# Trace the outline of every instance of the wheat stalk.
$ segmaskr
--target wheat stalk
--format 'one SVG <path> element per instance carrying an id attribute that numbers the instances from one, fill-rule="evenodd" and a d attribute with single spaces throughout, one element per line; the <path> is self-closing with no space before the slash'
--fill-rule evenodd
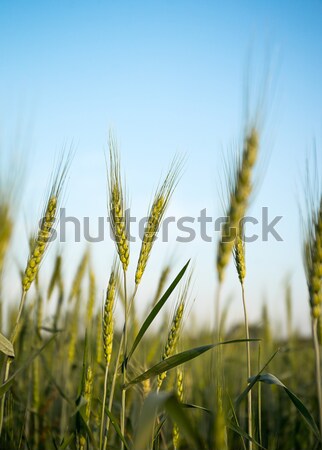
<path id="1" fill-rule="evenodd" d="M 126 362 L 128 323 L 128 317 L 129 313 L 128 309 L 127 298 L 126 272 L 129 265 L 129 244 L 125 203 L 122 186 L 120 171 L 119 157 L 115 140 L 110 132 L 109 141 L 109 153 L 110 157 L 109 161 L 108 180 L 108 206 L 111 228 L 116 246 L 117 251 L 123 270 L 124 298 L 124 303 L 125 315 L 123 333 L 123 352 L 124 362 Z M 125 427 L 126 392 L 122 387 L 121 428 L 122 435 L 124 435 Z M 126 364 L 123 364 L 123 386 L 126 382 Z M 124 444 L 122 440 L 121 449 L 124 450 Z"/>
<path id="2" fill-rule="evenodd" d="M 240 226 L 238 233 L 235 240 L 235 244 L 233 250 L 234 259 L 237 272 L 241 287 L 244 316 L 245 335 L 247 340 L 246 345 L 247 374 L 247 379 L 249 380 L 251 376 L 251 366 L 250 345 L 249 338 L 250 340 L 248 318 L 246 304 L 244 282 L 246 274 L 245 251 L 244 235 L 242 226 Z M 252 436 L 252 399 L 251 390 L 248 391 L 247 398 L 247 403 L 248 433 L 251 438 Z M 253 442 L 249 441 L 249 450 L 252 450 L 252 443 Z"/>
<path id="3" fill-rule="evenodd" d="M 230 184 L 230 195 L 229 204 L 226 213 L 228 220 L 223 226 L 221 238 L 218 243 L 217 262 L 217 271 L 219 282 L 223 281 L 225 269 L 229 261 L 232 250 L 239 227 L 244 216 L 248 205 L 249 199 L 252 189 L 252 172 L 257 158 L 259 146 L 259 136 L 256 128 L 252 127 L 245 137 L 244 146 L 240 162 L 237 162 L 237 166 Z"/>
<path id="4" fill-rule="evenodd" d="M 258 155 L 259 145 L 259 134 L 256 127 L 252 126 L 245 136 L 243 150 L 241 155 L 231 170 L 230 177 L 228 181 L 229 193 L 229 202 L 226 209 L 226 214 L 227 220 L 223 225 L 220 238 L 218 243 L 217 254 L 217 272 L 219 284 L 218 284 L 215 309 L 215 328 L 218 334 L 217 338 L 220 338 L 219 332 L 220 316 L 220 298 L 221 286 L 223 282 L 225 270 L 229 262 L 235 241 L 239 228 L 242 224 L 242 220 L 246 212 L 252 188 L 252 173 Z"/>

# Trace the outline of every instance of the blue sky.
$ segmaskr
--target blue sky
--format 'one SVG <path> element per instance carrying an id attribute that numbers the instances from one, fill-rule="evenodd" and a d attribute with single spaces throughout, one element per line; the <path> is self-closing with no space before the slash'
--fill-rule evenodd
<path id="1" fill-rule="evenodd" d="M 177 151 L 186 154 L 187 160 L 184 173 L 170 206 L 169 214 L 197 216 L 204 207 L 214 217 L 223 213 L 218 192 L 223 174 L 222 154 L 239 143 L 244 122 L 243 103 L 246 68 L 250 74 L 250 90 L 255 100 L 262 75 L 269 66 L 274 82 L 267 94 L 268 100 L 262 147 L 262 164 L 257 177 L 262 180 L 249 213 L 260 217 L 262 206 L 268 206 L 270 216 L 283 215 L 279 228 L 284 242 L 257 242 L 247 247 L 249 305 L 251 320 L 258 320 L 264 296 L 268 299 L 270 314 L 282 325 L 284 310 L 282 281 L 290 272 L 294 291 L 294 318 L 296 325 L 308 330 L 309 319 L 305 281 L 301 264 L 300 235 L 297 200 L 306 157 L 315 137 L 320 157 L 322 145 L 322 2 L 317 0 L 284 2 L 234 1 L 134 1 L 113 2 L 103 1 L 37 1 L 24 2 L 2 0 L 0 7 L 0 112 L 1 152 L 10 152 L 18 135 L 22 150 L 28 152 L 29 172 L 22 204 L 20 230 L 35 221 L 55 156 L 64 144 L 74 143 L 77 150 L 71 169 L 66 198 L 67 213 L 79 217 L 88 216 L 93 219 L 106 214 L 106 185 L 104 159 L 109 127 L 114 129 L 119 141 L 132 211 L 139 216 L 145 215 L 154 189 Z M 153 291 L 159 266 L 173 253 L 177 269 L 191 256 L 195 265 L 194 302 L 193 311 L 205 322 L 212 310 L 216 279 L 214 271 L 215 243 L 206 243 L 197 239 L 192 244 L 156 243 L 141 294 L 143 303 Z M 94 260 L 102 290 L 106 281 L 113 254 L 112 242 L 93 244 Z M 236 293 L 231 314 L 233 322 L 242 317 L 236 277 L 231 266 L 225 285 L 225 296 Z M 82 245 L 70 243 L 64 246 L 71 273 L 76 264 L 75 257 L 81 253 Z M 138 244 L 133 249 L 132 266 L 135 266 Z M 23 262 L 26 254 L 19 246 L 19 260 Z"/>

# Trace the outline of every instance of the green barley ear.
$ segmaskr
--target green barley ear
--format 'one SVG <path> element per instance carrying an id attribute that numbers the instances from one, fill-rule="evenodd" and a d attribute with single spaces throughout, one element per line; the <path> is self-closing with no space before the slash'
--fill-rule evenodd
<path id="1" fill-rule="evenodd" d="M 228 221 L 224 223 L 222 230 L 221 238 L 218 243 L 217 260 L 217 270 L 219 282 L 223 281 L 225 269 L 228 264 L 237 233 L 242 220 L 246 212 L 252 188 L 252 173 L 258 155 L 259 145 L 259 136 L 257 128 L 253 126 L 246 135 L 244 142 L 244 146 L 240 161 L 237 162 L 237 166 L 229 182 L 230 198 L 226 213 Z"/>
<path id="2" fill-rule="evenodd" d="M 245 253 L 245 248 L 244 237 L 242 229 L 241 228 L 236 237 L 233 250 L 233 254 L 236 268 L 237 272 L 241 285 L 243 285 L 246 274 Z"/>
<path id="3" fill-rule="evenodd" d="M 71 291 L 69 297 L 69 301 L 80 296 L 82 283 L 86 270 L 89 260 L 89 252 L 87 251 L 86 250 L 80 262 L 73 280 Z"/>
<path id="4" fill-rule="evenodd" d="M 154 196 L 152 205 L 148 214 L 148 218 L 143 238 L 139 257 L 135 277 L 135 282 L 137 286 L 140 282 L 146 267 L 155 239 L 157 233 L 169 202 L 175 187 L 176 186 L 182 163 L 182 159 L 175 158 L 167 175 L 161 186 L 157 190 Z"/>
<path id="5" fill-rule="evenodd" d="M 70 152 L 65 159 L 62 157 L 54 175 L 48 198 L 46 201 L 39 232 L 34 236 L 32 247 L 22 281 L 23 292 L 27 292 L 38 274 L 39 268 L 49 244 L 52 234 L 57 216 L 57 211 L 59 207 L 63 188 L 69 167 L 71 155 Z"/>
<path id="6" fill-rule="evenodd" d="M 114 269 L 111 274 L 110 277 L 106 294 L 103 313 L 103 346 L 104 350 L 105 362 L 106 366 L 109 366 L 111 358 L 113 345 L 114 327 L 114 322 L 113 318 L 115 298 L 116 294 L 117 276 Z"/>
<path id="7" fill-rule="evenodd" d="M 116 142 L 111 133 L 110 132 L 109 141 L 109 156 L 110 154 L 108 172 L 108 208 L 111 228 L 115 242 L 119 258 L 123 268 L 125 273 L 129 264 L 129 243 L 127 226 L 126 207 L 123 193 L 120 169 L 119 154 L 118 154 Z"/>

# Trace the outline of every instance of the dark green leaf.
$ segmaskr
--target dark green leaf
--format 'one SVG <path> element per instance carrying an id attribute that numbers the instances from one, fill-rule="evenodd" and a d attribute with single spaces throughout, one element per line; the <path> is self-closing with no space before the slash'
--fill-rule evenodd
<path id="1" fill-rule="evenodd" d="M 165 359 L 154 366 L 139 376 L 127 383 L 125 387 L 126 389 L 132 385 L 141 382 L 154 376 L 156 376 L 182 364 L 197 357 L 215 347 L 220 345 L 224 345 L 233 343 L 246 342 L 246 339 L 237 339 L 235 340 L 226 341 L 215 344 L 211 344 L 198 347 L 188 350 L 182 352 Z M 251 339 L 248 341 L 258 341 L 258 339 Z"/>
<path id="2" fill-rule="evenodd" d="M 258 380 L 260 375 L 274 358 L 280 351 L 280 349 L 277 349 L 270 357 L 255 377 L 252 377 L 252 378 L 249 383 L 245 390 L 239 395 L 235 402 L 236 409 L 238 407 L 242 400 L 246 398 L 248 393 L 256 383 Z"/>
<path id="3" fill-rule="evenodd" d="M 258 376 L 256 380 L 257 381 L 263 382 L 267 384 L 270 384 L 278 386 L 284 389 L 284 390 L 298 411 L 302 416 L 307 425 L 320 441 L 320 433 L 318 428 L 313 418 L 310 413 L 306 407 L 298 397 L 289 389 L 275 376 L 269 373 L 264 374 Z"/>

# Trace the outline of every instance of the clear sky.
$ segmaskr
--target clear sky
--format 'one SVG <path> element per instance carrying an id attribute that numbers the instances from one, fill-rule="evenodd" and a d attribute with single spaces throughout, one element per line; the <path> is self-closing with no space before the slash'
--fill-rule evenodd
<path id="1" fill-rule="evenodd" d="M 138 1 L 16 1 L 2 0 L 0 6 L 0 111 L 1 152 L 10 152 L 16 142 L 27 152 L 29 169 L 21 210 L 20 243 L 25 221 L 31 226 L 36 217 L 55 156 L 61 147 L 73 143 L 77 150 L 72 164 L 66 199 L 67 214 L 79 217 L 90 216 L 95 231 L 96 217 L 106 215 L 106 183 L 104 158 L 109 128 L 113 128 L 118 138 L 132 212 L 139 217 L 145 214 L 161 173 L 165 173 L 174 154 L 181 151 L 187 158 L 185 169 L 168 212 L 176 216 L 197 216 L 204 207 L 214 218 L 222 214 L 219 190 L 223 172 L 223 154 L 239 141 L 244 124 L 243 105 L 245 73 L 250 73 L 250 90 L 256 100 L 257 87 L 268 66 L 274 81 L 267 93 L 268 98 L 262 148 L 262 164 L 257 177 L 261 182 L 249 213 L 260 219 L 262 207 L 268 206 L 270 216 L 283 215 L 278 228 L 284 242 L 257 242 L 247 246 L 247 287 L 251 320 L 258 320 L 264 297 L 268 300 L 270 314 L 283 328 L 284 304 L 282 281 L 290 273 L 294 294 L 294 320 L 296 325 L 307 331 L 309 323 L 306 289 L 301 259 L 298 203 L 306 156 L 315 137 L 320 158 L 322 146 L 322 4 L 321 0 L 299 1 Z M 140 297 L 143 303 L 154 290 L 159 268 L 172 254 L 176 271 L 190 256 L 195 264 L 194 302 L 193 311 L 202 323 L 211 317 L 216 279 L 214 268 L 216 242 L 204 243 L 199 238 L 189 244 L 156 242 Z M 102 290 L 106 281 L 114 249 L 109 239 L 93 246 L 94 261 Z M 234 270 L 229 270 L 225 286 L 225 297 L 234 294 L 231 315 L 233 322 L 243 317 Z M 70 243 L 64 246 L 70 272 L 74 269 L 83 245 Z M 19 262 L 25 260 L 27 248 L 16 244 Z M 138 246 L 134 244 L 132 265 L 135 265 Z"/>

